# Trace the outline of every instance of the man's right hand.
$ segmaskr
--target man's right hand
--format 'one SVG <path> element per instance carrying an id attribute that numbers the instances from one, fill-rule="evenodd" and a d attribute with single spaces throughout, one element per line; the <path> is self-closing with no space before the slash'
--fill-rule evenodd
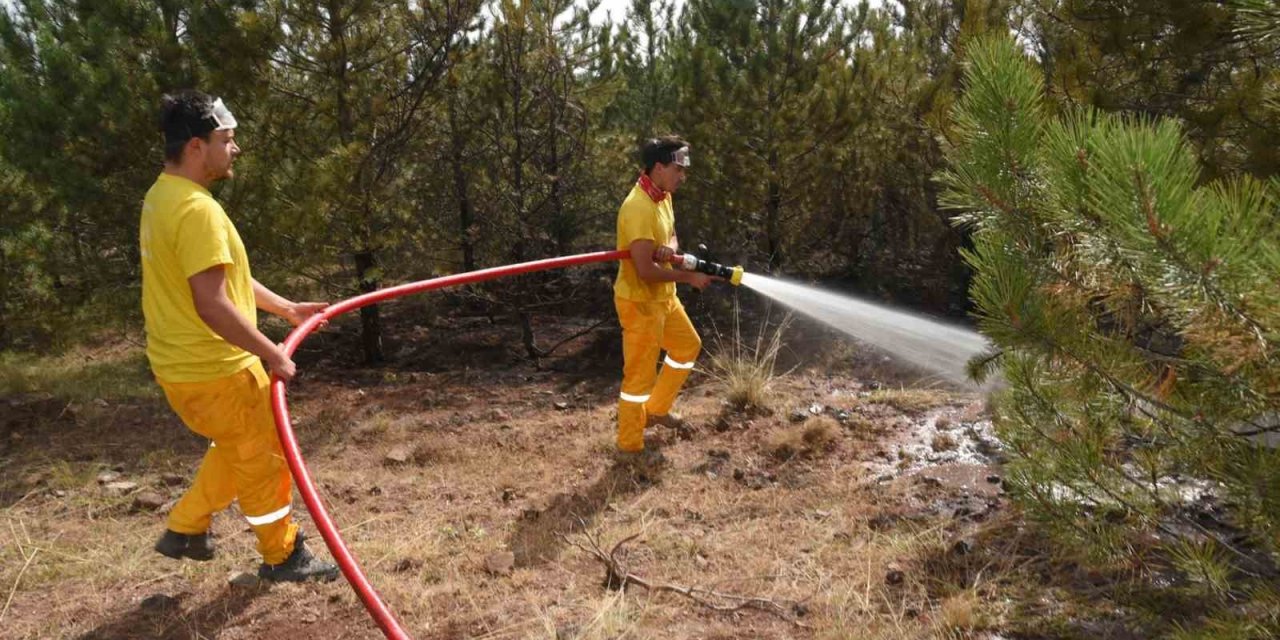
<path id="1" fill-rule="evenodd" d="M 715 280 L 719 280 L 719 278 L 699 272 L 694 272 L 689 272 L 687 283 L 699 290 L 703 289 Z"/>
<path id="2" fill-rule="evenodd" d="M 293 379 L 297 372 L 295 363 L 284 353 L 283 349 L 278 348 L 275 354 L 267 363 L 270 371 L 286 383 Z"/>

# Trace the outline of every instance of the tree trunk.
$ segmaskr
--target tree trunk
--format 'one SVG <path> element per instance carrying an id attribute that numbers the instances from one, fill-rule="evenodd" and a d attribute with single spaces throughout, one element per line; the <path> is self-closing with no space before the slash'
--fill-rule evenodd
<path id="1" fill-rule="evenodd" d="M 541 369 L 540 364 L 540 359 L 543 355 L 537 347 L 534 330 L 532 326 L 531 315 L 523 310 L 517 311 L 517 317 L 521 327 L 522 337 L 522 343 L 528 356 L 534 365 L 536 369 Z"/>
<path id="2" fill-rule="evenodd" d="M 191 81 L 183 71 L 183 46 L 179 38 L 182 27 L 182 3 L 171 0 L 159 1 L 162 20 L 165 29 L 164 40 L 160 45 L 159 58 L 164 80 L 176 86 L 180 86 Z"/>
<path id="3" fill-rule="evenodd" d="M 550 109 L 550 123 L 548 129 L 549 140 L 547 144 L 548 150 L 547 171 L 552 178 L 550 188 L 552 231 L 556 245 L 558 255 L 567 255 L 570 242 L 571 224 L 566 218 L 562 186 L 562 174 L 558 152 L 561 110 L 564 103 L 557 100 L 557 104 Z"/>
<path id="4" fill-rule="evenodd" d="M 9 348 L 9 333 L 7 320 L 8 316 L 7 303 L 9 299 L 9 273 L 8 262 L 6 253 L 2 247 L 0 247 L 0 351 Z"/>
<path id="5" fill-rule="evenodd" d="M 778 154 L 776 150 L 770 150 L 768 162 L 770 173 L 766 206 L 766 236 L 769 268 L 771 272 L 775 272 L 783 265 L 783 241 L 781 237 L 782 231 L 780 221 L 782 203 L 781 188 L 778 177 L 780 171 Z"/>
<path id="6" fill-rule="evenodd" d="M 452 91 L 448 103 L 450 130 L 452 150 L 451 161 L 453 173 L 455 197 L 458 203 L 458 220 L 464 272 L 476 269 L 475 256 L 475 249 L 473 237 L 474 213 L 472 204 L 469 198 L 467 178 L 464 163 L 465 142 L 459 130 L 456 102 Z"/>
<path id="7" fill-rule="evenodd" d="M 379 309 L 377 304 L 361 307 L 361 338 L 366 363 L 373 364 L 383 362 L 385 358 L 383 353 Z M 355 253 L 354 258 L 360 290 L 365 293 L 377 290 L 379 283 L 374 270 L 376 266 L 376 257 L 373 251 L 368 250 Z"/>

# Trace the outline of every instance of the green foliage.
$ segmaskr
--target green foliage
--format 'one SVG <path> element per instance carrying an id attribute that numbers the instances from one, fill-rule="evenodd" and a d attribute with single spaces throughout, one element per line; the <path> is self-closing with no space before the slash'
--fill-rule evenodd
<path id="1" fill-rule="evenodd" d="M 155 398 L 160 393 L 154 382 L 144 355 L 138 350 L 131 349 L 121 352 L 102 352 L 90 355 L 85 350 L 73 351 L 57 356 L 11 353 L 0 353 L 0 395 L 46 394 L 65 402 L 91 402 L 106 399 L 117 401 L 139 398 Z"/>
<path id="2" fill-rule="evenodd" d="M 1274 47 L 1276 37 L 1280 35 L 1280 8 L 1274 0 L 1229 0 L 1227 5 L 1235 11 L 1235 24 L 1234 33 L 1241 39 L 1246 41 L 1251 40 Z"/>
<path id="3" fill-rule="evenodd" d="M 952 168 L 941 174 L 945 204 L 962 212 L 957 220 L 973 229 L 974 248 L 964 255 L 975 271 L 971 292 L 979 325 L 1000 351 L 995 358 L 1007 386 L 998 396 L 994 415 L 1001 438 L 1015 455 L 1008 474 L 1011 490 L 1035 517 L 1097 561 L 1132 561 L 1136 549 L 1152 546 L 1152 533 L 1173 541 L 1172 562 L 1213 593 L 1222 594 L 1227 585 L 1226 549 L 1243 554 L 1238 544 L 1186 517 L 1184 509 L 1202 491 L 1212 491 L 1251 545 L 1274 551 L 1280 539 L 1280 454 L 1258 437 L 1274 430 L 1280 374 L 1274 365 L 1280 334 L 1280 284 L 1275 277 L 1280 240 L 1275 220 L 1277 187 L 1246 176 L 1203 183 L 1196 154 L 1177 122 L 1081 110 L 1055 117 L 1044 96 L 1043 75 L 1010 38 L 994 36 L 967 49 L 966 91 L 956 107 L 947 156 Z M 1253 562 L 1232 554 L 1233 566 L 1252 571 Z"/>
<path id="4" fill-rule="evenodd" d="M 678 198 L 679 231 L 686 246 L 707 242 L 726 260 L 848 279 L 938 306 L 957 305 L 964 275 L 954 249 L 963 241 L 938 211 L 929 177 L 942 159 L 929 127 L 950 101 L 956 76 L 953 54 L 965 37 L 1005 23 L 1004 3 L 913 0 L 878 9 L 831 2 L 691 2 L 678 14 L 670 0 L 634 0 L 619 25 L 590 23 L 585 2 L 520 0 L 494 3 L 484 12 L 478 0 L 331 3 L 242 0 L 226 3 L 32 0 L 6 7 L 0 20 L 0 230 L 3 345 L 27 348 L 47 343 L 80 318 L 137 326 L 136 204 L 161 166 L 154 111 L 161 93 L 191 85 L 224 97 L 242 122 L 236 180 L 214 187 L 245 239 L 259 280 L 291 294 L 333 298 L 435 274 L 612 245 L 613 214 L 636 174 L 635 141 L 671 130 L 688 136 L 696 149 L 693 177 Z M 491 290 L 483 296 L 491 309 L 552 308 L 555 296 L 526 292 L 566 287 L 546 279 L 536 287 Z M 362 309 L 365 356 L 381 356 L 377 308 Z"/>
<path id="5" fill-rule="evenodd" d="M 672 63 L 679 109 L 671 123 L 693 141 L 699 157 L 699 179 L 704 186 L 688 199 L 685 214 L 718 244 L 753 248 L 773 269 L 782 266 L 793 247 L 802 240 L 810 218 L 818 209 L 805 196 L 821 191 L 823 182 L 834 177 L 829 167 L 852 130 L 852 68 L 846 63 L 854 35 L 847 27 L 849 19 L 832 0 L 785 2 L 730 3 L 694 0 L 687 4 L 675 35 Z"/>
<path id="6" fill-rule="evenodd" d="M 604 107 L 593 94 L 608 80 L 592 67 L 592 58 L 599 54 L 600 28 L 590 25 L 586 11 L 567 0 L 543 2 L 505 0 L 499 3 L 492 28 L 480 45 L 480 55 L 473 60 L 483 67 L 472 76 L 478 84 L 474 107 L 479 113 L 478 132 L 486 142 L 483 153 L 485 179 L 477 193 L 477 206 L 491 245 L 488 253 L 494 263 L 519 261 L 570 251 L 582 237 L 592 232 L 596 242 L 609 236 L 599 233 L 607 229 L 596 208 L 603 198 L 621 198 L 616 193 L 607 195 L 597 187 L 610 179 L 594 172 L 601 132 L 591 118 Z"/>
<path id="7" fill-rule="evenodd" d="M 866 290 L 953 311 L 962 308 L 968 273 L 956 255 L 968 238 L 950 224 L 931 177 L 944 165 L 937 132 L 954 137 L 949 120 L 966 43 L 978 34 L 1014 28 L 1037 55 L 1054 112 L 1079 104 L 1186 120 L 1197 179 L 1243 170 L 1261 178 L 1275 174 L 1275 62 L 1267 45 L 1274 2 L 1107 3 L 1094 0 L 904 0 L 875 7 L 826 0 L 729 2 L 634 0 L 615 24 L 590 24 L 586 2 L 511 0 L 482 11 L 478 0 L 405 3 L 370 0 L 342 4 L 249 0 L 222 3 L 30 0 L 7 5 L 0 18 L 0 184 L 5 214 L 0 226 L 3 345 L 27 347 L 45 343 L 79 317 L 137 325 L 136 203 L 160 166 L 154 108 L 161 92 L 194 85 L 225 97 L 239 116 L 244 150 L 236 180 L 216 190 L 242 231 L 261 279 L 292 292 L 311 282 L 318 295 L 331 298 L 433 274 L 610 245 L 613 213 L 635 174 L 634 142 L 667 131 L 684 134 L 695 147 L 695 169 L 677 201 L 680 237 L 688 247 L 705 241 L 726 261 L 846 280 Z M 1244 207 L 1262 192 L 1256 183 L 1222 187 Z M 375 308 L 365 310 L 368 356 L 379 352 Z"/>
<path id="8" fill-rule="evenodd" d="M 241 2 L 218 9 L 199 2 L 152 3 L 135 0 L 107 0 L 89 3 L 30 0 L 0 11 L 0 196 L 5 214 L 0 224 L 5 290 L 4 314 L 8 344 L 28 346 L 49 340 L 78 317 L 137 318 L 137 204 L 161 167 L 155 108 L 162 90 L 203 83 L 208 90 L 235 99 L 235 86 L 218 85 L 216 75 L 204 78 L 205 64 L 198 52 L 206 43 L 244 37 L 242 18 L 253 15 L 255 2 Z M 248 50 L 237 53 L 246 64 L 255 60 Z M 197 23 L 204 27 L 196 32 L 186 27 Z M 212 13 L 224 20 L 210 21 Z"/>
<path id="9" fill-rule="evenodd" d="M 1265 179 L 1280 170 L 1280 112 L 1270 107 L 1280 89 L 1274 43 L 1276 4 L 1270 0 L 1208 2 L 1201 0 L 1023 0 L 1029 11 L 1028 41 L 1036 48 L 1052 94 L 1070 105 L 1094 107 L 1104 111 L 1137 113 L 1149 117 L 1171 117 L 1183 121 L 1206 180 L 1243 171 Z"/>

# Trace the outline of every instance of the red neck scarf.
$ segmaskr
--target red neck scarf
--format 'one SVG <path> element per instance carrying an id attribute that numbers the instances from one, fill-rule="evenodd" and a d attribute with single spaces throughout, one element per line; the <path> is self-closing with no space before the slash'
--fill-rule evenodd
<path id="1" fill-rule="evenodd" d="M 655 185 L 647 174 L 642 173 L 639 177 L 637 183 L 641 188 L 655 203 L 659 203 L 668 196 L 668 193 Z"/>

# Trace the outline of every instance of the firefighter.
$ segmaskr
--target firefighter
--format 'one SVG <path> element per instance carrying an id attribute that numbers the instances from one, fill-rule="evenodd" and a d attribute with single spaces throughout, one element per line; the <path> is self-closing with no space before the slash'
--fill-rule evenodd
<path id="1" fill-rule="evenodd" d="M 209 531 L 212 514 L 228 507 L 235 499 L 254 532 L 263 561 L 257 575 L 271 581 L 333 580 L 338 567 L 313 557 L 291 515 L 291 479 L 275 429 L 269 398 L 269 379 L 263 363 L 285 382 L 295 376 L 296 366 L 282 349 L 256 328 L 257 309 L 283 317 L 296 326 L 324 308 L 325 303 L 296 303 L 279 296 L 253 278 L 242 241 L 232 221 L 208 190 L 212 183 L 233 177 L 233 163 L 241 151 L 235 137 L 237 122 L 223 101 L 197 91 L 186 91 L 163 96 L 161 122 L 165 143 L 165 167 L 143 199 L 139 236 L 142 273 L 142 301 L 147 339 L 147 355 L 154 375 L 172 408 L 191 431 L 211 440 L 191 487 L 169 513 L 167 529 L 154 547 L 161 554 L 176 559 L 211 560 L 215 551 Z"/>
<path id="2" fill-rule="evenodd" d="M 614 288 L 615 305 L 623 333 L 624 368 L 618 407 L 617 445 L 619 460 L 662 463 L 661 455 L 645 449 L 644 431 L 657 424 L 676 428 L 682 421 L 670 410 L 701 349 L 701 341 L 676 293 L 676 283 L 685 283 L 701 289 L 717 278 L 700 272 L 675 270 L 669 263 L 679 248 L 675 225 L 672 195 L 685 180 L 690 161 L 689 143 L 673 135 L 643 141 L 639 150 L 644 170 L 619 209 L 617 220 L 617 249 L 630 251 L 630 259 L 621 260 Z M 666 351 L 659 374 L 655 366 L 662 351 Z"/>

